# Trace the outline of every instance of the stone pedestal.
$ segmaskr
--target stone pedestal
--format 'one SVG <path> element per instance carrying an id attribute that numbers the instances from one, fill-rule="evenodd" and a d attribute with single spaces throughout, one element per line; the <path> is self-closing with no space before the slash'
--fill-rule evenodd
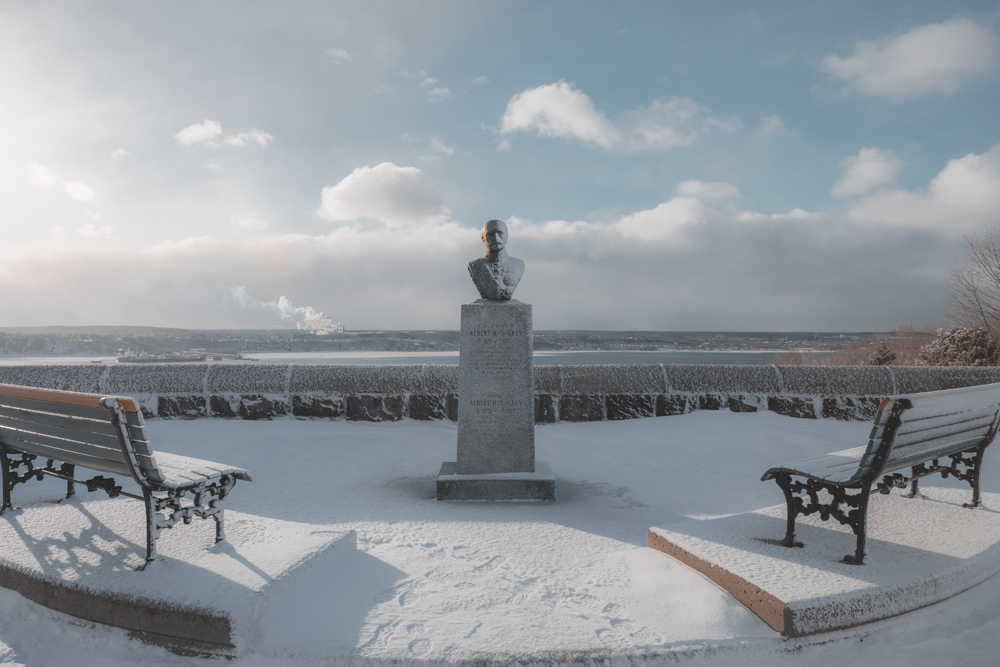
<path id="1" fill-rule="evenodd" d="M 461 316 L 457 463 L 444 463 L 437 484 L 437 499 L 490 500 L 535 500 L 554 499 L 554 480 L 548 468 L 536 471 L 534 445 L 534 385 L 532 367 L 532 306 L 515 301 L 488 301 L 483 299 L 462 306 Z"/>

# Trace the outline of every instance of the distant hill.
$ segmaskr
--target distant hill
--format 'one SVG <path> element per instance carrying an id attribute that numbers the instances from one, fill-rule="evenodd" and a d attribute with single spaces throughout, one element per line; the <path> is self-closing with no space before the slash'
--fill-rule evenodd
<path id="1" fill-rule="evenodd" d="M 51 326 L 25 327 L 6 327 L 0 326 L 0 333 L 31 335 L 74 335 L 145 336 L 187 336 L 201 334 L 253 334 L 266 335 L 286 333 L 309 333 L 292 329 L 243 330 L 235 329 L 214 330 L 208 329 L 190 329 L 144 326 L 132 326 L 120 325 L 114 326 L 98 325 L 72 326 L 55 325 Z"/>
<path id="2" fill-rule="evenodd" d="M 90 326 L 50 326 L 28 327 L 0 327 L 0 332 L 15 334 L 65 334 L 88 335 L 183 335 L 197 332 L 190 330 L 173 328 L 142 326 L 113 326 L 94 325 Z"/>

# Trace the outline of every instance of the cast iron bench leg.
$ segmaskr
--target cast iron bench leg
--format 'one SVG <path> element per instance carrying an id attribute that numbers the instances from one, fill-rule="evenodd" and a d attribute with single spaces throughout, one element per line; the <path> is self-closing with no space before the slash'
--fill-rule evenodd
<path id="1" fill-rule="evenodd" d="M 785 496 L 787 509 L 787 514 L 786 535 L 781 544 L 787 547 L 802 547 L 804 543 L 795 541 L 794 536 L 795 522 L 797 515 L 795 507 L 795 498 L 791 489 L 791 477 L 785 474 L 776 476 L 776 481 L 782 490 Z"/>
<path id="2" fill-rule="evenodd" d="M 13 509 L 10 496 L 11 487 L 10 480 L 10 462 L 6 450 L 0 448 L 0 459 L 2 459 L 2 464 L 0 464 L 0 468 L 2 468 L 3 500 L 0 509 L 0 514 L 7 509 Z"/>
<path id="3" fill-rule="evenodd" d="M 855 520 L 851 524 L 852 529 L 857 537 L 856 553 L 852 556 L 848 555 L 844 557 L 843 562 L 849 564 L 862 565 L 866 554 L 866 533 L 867 511 L 871 487 L 867 486 L 862 489 L 859 504 L 856 510 Z"/>
<path id="4" fill-rule="evenodd" d="M 919 480 L 917 477 L 918 471 L 915 466 L 911 468 L 911 475 L 912 479 L 910 485 L 910 490 L 901 496 L 905 498 L 915 498 L 919 496 L 918 486 Z"/>
<path id="5" fill-rule="evenodd" d="M 68 499 L 75 495 L 75 483 L 72 479 L 75 473 L 75 465 L 71 464 L 63 463 L 61 472 L 70 479 L 67 480 L 67 491 L 65 499 Z"/>
<path id="6" fill-rule="evenodd" d="M 973 458 L 973 469 L 971 473 L 971 480 L 969 480 L 973 490 L 973 494 L 971 503 L 964 503 L 962 507 L 971 508 L 977 508 L 980 504 L 980 477 L 983 457 L 986 447 L 985 445 L 978 448 Z"/>
<path id="7" fill-rule="evenodd" d="M 215 543 L 217 544 L 225 541 L 224 518 L 224 509 L 222 509 L 216 514 L 212 515 L 216 525 L 216 531 Z"/>
<path id="8" fill-rule="evenodd" d="M 147 518 L 147 534 L 146 561 L 140 569 L 144 569 L 147 565 L 155 560 L 156 554 L 156 541 L 159 530 L 157 523 L 157 515 L 155 505 L 155 501 L 149 488 L 143 487 L 143 495 Z"/>

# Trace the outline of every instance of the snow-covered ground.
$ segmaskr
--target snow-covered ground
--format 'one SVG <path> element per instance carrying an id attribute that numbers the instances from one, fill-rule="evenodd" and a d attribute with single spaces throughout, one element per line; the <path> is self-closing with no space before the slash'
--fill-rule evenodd
<path id="1" fill-rule="evenodd" d="M 257 642 L 231 663 L 238 666 L 335 664 L 413 664 L 613 661 L 703 665 L 912 664 L 996 665 L 1000 641 L 1000 576 L 936 605 L 868 626 L 795 640 L 784 640 L 724 591 L 676 561 L 645 547 L 647 527 L 748 512 L 783 502 L 777 485 L 758 481 L 762 471 L 777 463 L 863 444 L 871 425 L 858 422 L 793 419 L 770 413 L 698 412 L 684 416 L 616 422 L 554 424 L 537 428 L 537 457 L 550 463 L 557 478 L 556 503 L 444 503 L 434 500 L 434 478 L 442 461 L 454 460 L 456 429 L 450 422 L 357 423 L 318 421 L 151 421 L 149 428 L 155 448 L 247 467 L 256 481 L 236 487 L 229 507 L 245 514 L 357 530 L 359 551 L 325 560 L 274 596 Z M 128 639 L 123 631 L 79 623 L 0 588 L 0 665 L 176 665 L 221 664 L 204 658 L 184 657 Z M 1000 492 L 997 452 L 987 452 L 983 489 Z M 161 540 L 185 539 L 184 527 L 165 533 Z M 61 483 L 39 483 L 32 496 L 47 485 L 57 497 Z M 954 482 L 937 480 L 928 484 L 954 486 Z"/>

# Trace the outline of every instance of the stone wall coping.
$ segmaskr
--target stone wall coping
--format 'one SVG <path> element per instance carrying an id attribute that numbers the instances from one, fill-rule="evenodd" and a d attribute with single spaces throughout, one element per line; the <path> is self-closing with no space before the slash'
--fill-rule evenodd
<path id="1" fill-rule="evenodd" d="M 441 364 L 403 365 L 183 364 L 66 365 L 0 365 L 0 382 L 4 383 L 94 393 L 123 394 L 133 393 L 174 394 L 253 393 L 287 395 L 303 393 L 404 395 L 409 394 L 444 394 L 457 392 L 458 366 Z M 685 393 L 825 395 L 893 395 L 1000 382 L 1000 367 L 913 367 L 666 364 L 535 365 L 535 392 L 558 394 L 646 394 Z"/>
<path id="2" fill-rule="evenodd" d="M 0 365 L 0 383 L 137 398 L 148 416 L 211 417 L 259 419 L 286 415 L 374 420 L 456 418 L 459 366 L 450 364 L 394 365 L 174 364 L 68 365 Z M 793 416 L 832 416 L 843 419 L 860 419 L 870 415 L 882 397 L 1000 382 L 1000 367 L 911 367 L 658 364 L 622 365 L 535 365 L 536 421 L 613 419 L 675 414 L 706 409 L 749 411 L 765 409 Z"/>

